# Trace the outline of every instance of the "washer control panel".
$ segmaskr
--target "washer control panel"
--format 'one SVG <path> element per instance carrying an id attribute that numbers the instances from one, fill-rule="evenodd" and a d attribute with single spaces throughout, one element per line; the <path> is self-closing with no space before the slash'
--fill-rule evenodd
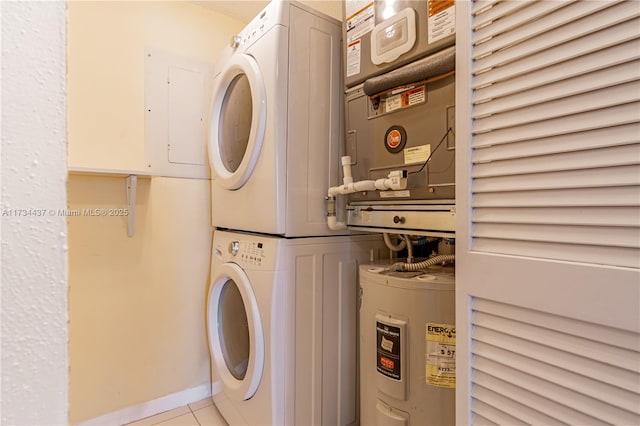
<path id="1" fill-rule="evenodd" d="M 265 251 L 262 242 L 251 241 L 250 242 L 235 240 L 229 243 L 228 252 L 234 257 L 234 261 L 240 264 L 258 266 L 262 265 L 266 256 L 265 255 Z"/>
<path id="2" fill-rule="evenodd" d="M 270 270 L 275 268 L 277 259 L 278 245 L 282 238 L 241 233 L 222 230 L 216 230 L 214 234 L 212 260 L 223 262 L 232 262 L 243 268 L 253 270 Z"/>

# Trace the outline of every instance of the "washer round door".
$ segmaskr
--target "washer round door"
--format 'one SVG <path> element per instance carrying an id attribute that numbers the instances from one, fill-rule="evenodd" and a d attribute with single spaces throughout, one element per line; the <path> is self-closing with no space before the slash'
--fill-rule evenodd
<path id="1" fill-rule="evenodd" d="M 266 122 L 266 97 L 264 81 L 257 63 L 253 57 L 243 54 L 234 54 L 219 75 L 215 77 L 210 115 L 209 140 L 209 156 L 215 177 L 225 189 L 236 190 L 243 186 L 252 174 L 258 159 L 264 138 Z"/>
<path id="2" fill-rule="evenodd" d="M 240 267 L 233 263 L 224 263 L 217 271 L 209 291 L 207 314 L 210 350 L 213 363 L 222 381 L 225 393 L 235 400 L 247 400 L 255 394 L 263 374 L 264 362 L 264 337 L 257 302 L 248 277 Z"/>

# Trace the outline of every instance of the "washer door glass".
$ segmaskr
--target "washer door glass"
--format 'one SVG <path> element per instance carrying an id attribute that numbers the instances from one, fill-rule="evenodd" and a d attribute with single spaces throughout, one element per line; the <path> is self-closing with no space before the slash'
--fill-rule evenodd
<path id="1" fill-rule="evenodd" d="M 232 399 L 241 401 L 251 398 L 255 393 L 262 377 L 264 365 L 264 335 L 257 301 L 247 274 L 237 264 L 228 262 L 217 267 L 209 290 L 207 316 L 210 350 L 215 376 L 219 377 L 225 393 Z"/>
<path id="2" fill-rule="evenodd" d="M 222 353 L 227 368 L 234 378 L 241 380 L 245 377 L 247 370 L 250 354 L 250 340 L 248 322 L 247 316 L 240 292 L 236 284 L 233 280 L 228 280 L 223 285 L 218 303 L 219 307 L 218 314 L 218 330 Z"/>
<path id="3" fill-rule="evenodd" d="M 209 155 L 214 177 L 225 189 L 235 190 L 241 188 L 250 177 L 256 165 L 263 142 L 266 124 L 266 98 L 264 82 L 258 65 L 253 57 L 243 54 L 234 54 L 228 61 L 222 72 L 215 77 L 209 127 Z"/>

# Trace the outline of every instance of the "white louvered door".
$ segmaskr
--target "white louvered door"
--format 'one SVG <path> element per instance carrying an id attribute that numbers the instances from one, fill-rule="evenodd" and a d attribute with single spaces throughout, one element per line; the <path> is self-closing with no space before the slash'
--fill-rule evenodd
<path id="1" fill-rule="evenodd" d="M 457 1 L 456 123 L 457 159 L 457 424 L 567 424 L 580 425 L 599 424 L 640 425 L 640 1 Z"/>

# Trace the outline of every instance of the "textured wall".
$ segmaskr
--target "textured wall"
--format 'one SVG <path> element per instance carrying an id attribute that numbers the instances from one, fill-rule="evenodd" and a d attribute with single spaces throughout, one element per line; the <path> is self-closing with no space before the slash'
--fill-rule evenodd
<path id="1" fill-rule="evenodd" d="M 66 220 L 57 211 L 66 207 L 66 182 L 65 23 L 65 2 L 1 2 L 2 58 L 2 163 L 1 272 L 2 392 L 1 425 L 58 425 L 67 423 L 68 356 Z"/>

